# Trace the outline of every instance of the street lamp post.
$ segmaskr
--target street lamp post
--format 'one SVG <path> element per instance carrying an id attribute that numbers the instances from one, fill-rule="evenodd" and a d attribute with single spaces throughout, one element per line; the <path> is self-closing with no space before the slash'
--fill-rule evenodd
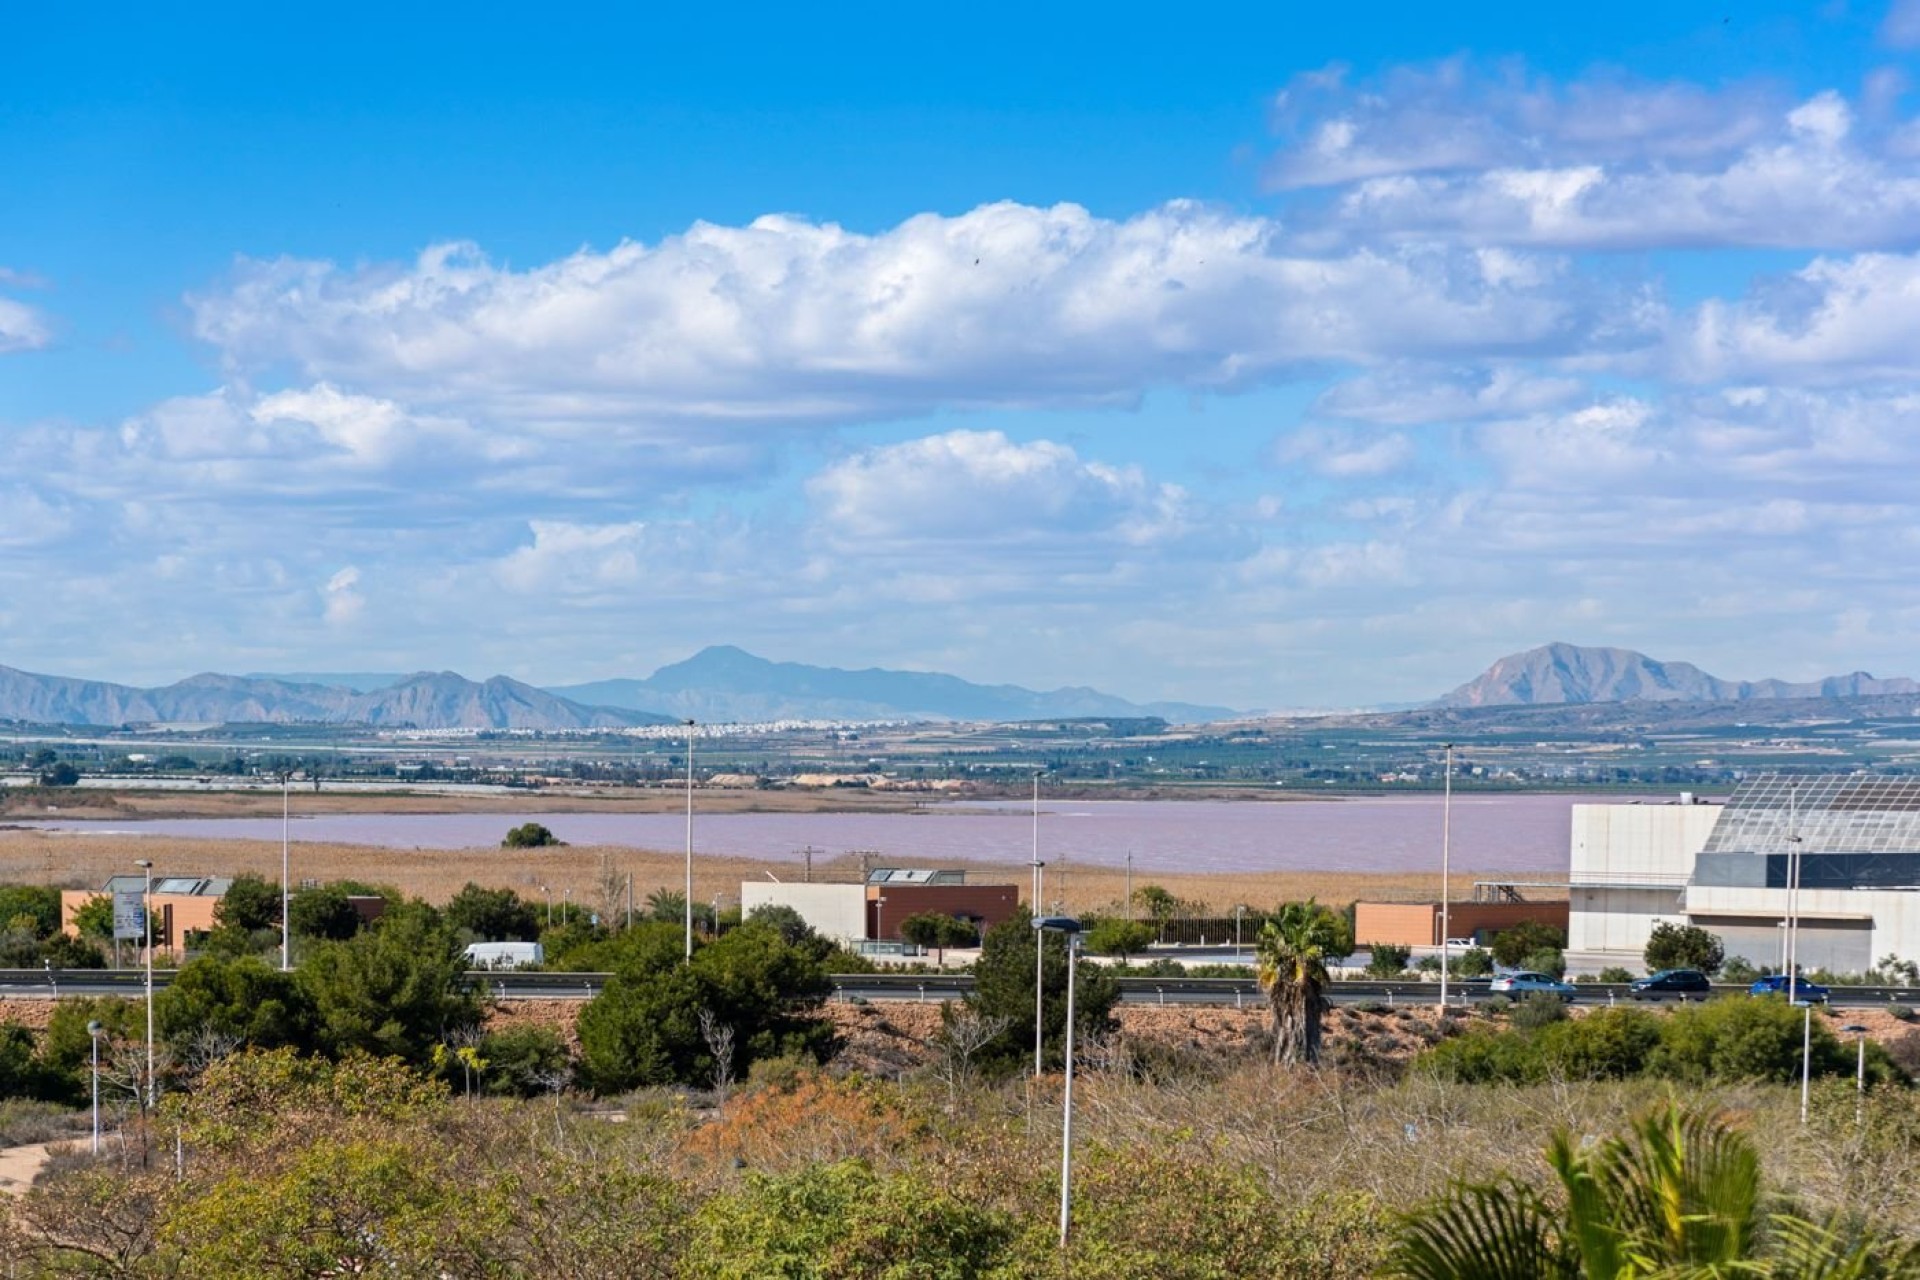
<path id="1" fill-rule="evenodd" d="M 687 733 L 687 766 L 685 796 L 686 818 L 685 903 L 685 958 L 690 960 L 693 953 L 693 826 L 694 731 L 696 720 L 689 718 L 684 722 Z"/>
<path id="2" fill-rule="evenodd" d="M 99 1037 L 104 1027 L 98 1020 L 90 1020 L 87 1025 L 91 1043 L 92 1126 L 91 1153 L 97 1157 L 100 1149 L 99 1067 Z"/>
<path id="3" fill-rule="evenodd" d="M 1065 1085 L 1063 1097 L 1063 1111 L 1059 1245 L 1063 1250 L 1067 1243 L 1070 1223 L 1073 1093 L 1075 1046 L 1075 993 L 1078 955 L 1081 941 L 1079 921 L 1064 917 L 1045 917 L 1034 920 L 1037 950 L 1046 931 L 1055 931 L 1065 935 L 1068 963 L 1067 1017 L 1065 1047 Z"/>
<path id="4" fill-rule="evenodd" d="M 145 933 L 145 990 L 147 1105 L 150 1110 L 156 1100 L 153 967 L 152 866 L 151 860 L 137 860 L 136 865 L 142 868 L 145 880 L 143 898 L 143 929 Z"/>
<path id="5" fill-rule="evenodd" d="M 1242 918 L 1244 910 L 1244 904 L 1236 903 L 1234 909 L 1235 931 L 1235 956 L 1236 962 L 1240 959 L 1242 944 Z"/>
<path id="6" fill-rule="evenodd" d="M 1810 1041 L 1812 1002 L 1806 1001 L 1803 1008 L 1803 1036 L 1802 1069 L 1800 1108 L 1800 1121 L 1803 1126 L 1808 1122 L 1810 1091 Z"/>
<path id="7" fill-rule="evenodd" d="M 546 926 L 551 929 L 553 923 L 553 913 L 551 891 L 549 886 L 542 884 L 539 888 L 545 896 L 546 916 Z"/>
<path id="8" fill-rule="evenodd" d="M 1039 832 L 1039 771 L 1033 774 L 1032 837 L 1032 891 L 1031 910 L 1034 920 L 1039 921 L 1044 909 L 1042 903 L 1044 865 L 1039 856 L 1038 842 Z M 1034 1074 L 1037 1079 L 1043 1072 L 1043 1022 L 1042 1018 L 1044 957 L 1039 935 L 1036 934 L 1035 988 L 1036 992 L 1035 1019 Z"/>
<path id="9" fill-rule="evenodd" d="M 1865 1084 L 1864 1073 L 1864 1051 L 1867 1028 L 1860 1024 L 1848 1024 L 1842 1028 L 1845 1033 L 1855 1034 L 1857 1045 L 1856 1080 L 1856 1125 L 1863 1121 Z"/>
<path id="10" fill-rule="evenodd" d="M 567 886 L 563 890 L 562 921 L 563 926 L 570 923 L 571 915 L 570 901 L 571 897 L 571 886 Z"/>
<path id="11" fill-rule="evenodd" d="M 290 771 L 283 770 L 280 774 L 283 795 L 282 854 L 282 972 L 290 970 L 290 830 L 289 826 L 290 808 Z"/>
<path id="12" fill-rule="evenodd" d="M 1797 946 L 1798 919 L 1798 897 L 1801 867 L 1801 838 L 1797 831 L 1797 784 L 1789 784 L 1789 831 L 1787 837 L 1789 849 L 1788 881 L 1787 974 L 1787 992 L 1790 1004 L 1798 1001 L 1798 987 L 1797 972 L 1799 965 Z M 1803 1100 L 1802 1117 L 1804 1123 L 1805 1109 Z"/>
<path id="13" fill-rule="evenodd" d="M 1440 910 L 1441 936 L 1440 1003 L 1442 1010 L 1447 1007 L 1449 995 L 1450 955 L 1450 814 L 1454 743 L 1444 744 L 1445 758 L 1443 801 L 1442 887 Z"/>

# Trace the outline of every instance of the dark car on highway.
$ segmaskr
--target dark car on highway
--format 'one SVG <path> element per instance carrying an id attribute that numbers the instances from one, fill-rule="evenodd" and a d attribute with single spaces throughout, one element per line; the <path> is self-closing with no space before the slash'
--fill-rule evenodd
<path id="1" fill-rule="evenodd" d="M 1795 1001 L 1823 1003 L 1829 1001 L 1830 988 L 1801 977 L 1794 982 L 1791 996 Z M 1748 990 L 1751 995 L 1779 994 L 1784 996 L 1789 994 L 1789 983 L 1787 975 L 1775 974 L 1762 977 L 1753 983 Z"/>
<path id="2" fill-rule="evenodd" d="M 1706 975 L 1698 970 L 1686 969 L 1670 969 L 1660 971 L 1631 983 L 1629 993 L 1634 1000 L 1652 1000 L 1702 998 L 1710 994 L 1711 985 Z"/>

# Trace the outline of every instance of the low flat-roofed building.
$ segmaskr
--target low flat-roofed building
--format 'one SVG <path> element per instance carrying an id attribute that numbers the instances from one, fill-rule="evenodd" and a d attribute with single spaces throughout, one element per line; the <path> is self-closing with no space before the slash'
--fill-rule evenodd
<path id="1" fill-rule="evenodd" d="M 146 899 L 155 922 L 155 945 L 160 949 L 179 950 L 187 933 L 214 929 L 214 910 L 232 883 L 230 878 L 167 875 L 153 878 L 151 896 Z M 74 920 L 75 915 L 87 902 L 100 897 L 125 900 L 129 895 L 138 900 L 148 891 L 145 875 L 121 875 L 110 878 L 100 891 L 66 890 L 61 891 L 61 926 L 68 935 L 79 935 Z"/>

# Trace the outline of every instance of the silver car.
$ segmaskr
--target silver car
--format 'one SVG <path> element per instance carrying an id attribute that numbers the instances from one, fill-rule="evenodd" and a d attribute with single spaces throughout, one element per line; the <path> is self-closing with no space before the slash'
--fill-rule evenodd
<path id="1" fill-rule="evenodd" d="M 1564 1001 L 1571 1002 L 1576 998 L 1577 988 L 1566 982 L 1556 979 L 1549 975 L 1535 972 L 1517 972 L 1495 976 L 1489 986 L 1490 993 L 1516 998 L 1539 992 L 1557 995 Z"/>

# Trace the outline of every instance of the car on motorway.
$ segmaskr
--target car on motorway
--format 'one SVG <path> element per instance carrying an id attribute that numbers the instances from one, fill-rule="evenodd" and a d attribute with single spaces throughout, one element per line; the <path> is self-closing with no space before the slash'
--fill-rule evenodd
<path id="1" fill-rule="evenodd" d="M 1634 981 L 1629 985 L 1629 995 L 1636 1000 L 1649 1000 L 1703 998 L 1711 993 L 1711 983 L 1703 972 L 1691 969 L 1667 969 Z"/>
<path id="2" fill-rule="evenodd" d="M 1573 985 L 1554 978 L 1550 975 L 1531 971 L 1521 971 L 1494 976 L 1489 985 L 1489 993 L 1514 997 L 1520 997 L 1535 993 L 1545 993 L 1559 996 L 1564 1001 L 1571 1002 L 1576 998 L 1577 990 Z"/>
<path id="3" fill-rule="evenodd" d="M 1831 993 L 1828 987 L 1808 980 L 1803 976 L 1793 983 L 1792 997 L 1797 1001 L 1823 1003 L 1828 1001 Z M 1771 994 L 1789 995 L 1789 978 L 1785 974 L 1765 975 L 1749 986 L 1749 994 L 1755 996 Z"/>

